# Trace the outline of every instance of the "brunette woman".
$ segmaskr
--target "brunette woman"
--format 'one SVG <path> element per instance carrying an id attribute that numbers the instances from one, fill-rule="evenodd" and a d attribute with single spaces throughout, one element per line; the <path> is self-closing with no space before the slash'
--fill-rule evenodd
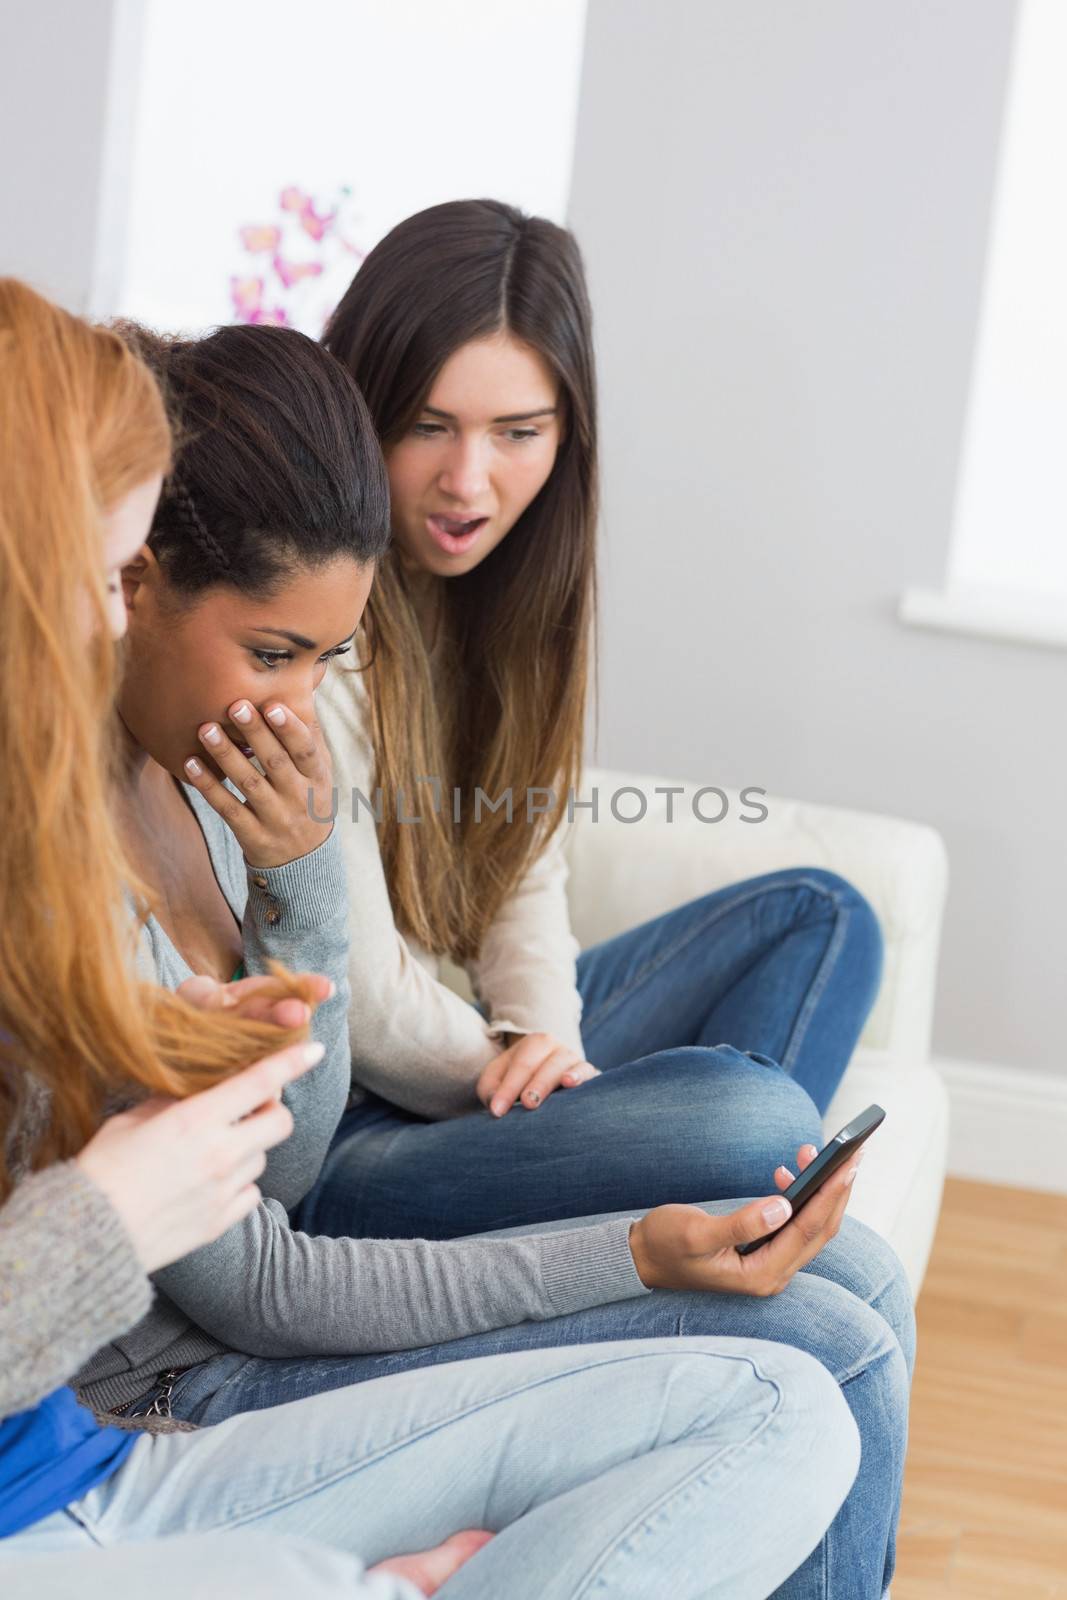
<path id="1" fill-rule="evenodd" d="M 578 245 L 568 231 L 491 200 L 442 204 L 402 222 L 368 256 L 330 322 L 324 341 L 359 382 L 383 443 L 391 490 L 393 547 L 380 563 L 356 667 L 330 675 L 317 708 L 334 756 L 338 822 L 352 885 L 350 962 L 353 1075 L 363 1100 L 348 1111 L 309 1220 L 326 1231 L 391 1231 L 435 1237 L 668 1200 L 706 1200 L 755 1192 L 801 1133 L 812 1141 L 877 992 L 882 954 L 878 924 L 866 900 L 840 878 L 814 867 L 782 871 L 722 889 L 580 955 L 568 924 L 563 847 L 568 793 L 579 785 L 595 598 L 597 415 L 590 311 Z M 670 591 L 655 580 L 660 541 L 650 527 L 648 624 L 634 649 L 653 650 Z M 480 1004 L 472 1008 L 441 981 L 441 961 L 464 965 Z"/>

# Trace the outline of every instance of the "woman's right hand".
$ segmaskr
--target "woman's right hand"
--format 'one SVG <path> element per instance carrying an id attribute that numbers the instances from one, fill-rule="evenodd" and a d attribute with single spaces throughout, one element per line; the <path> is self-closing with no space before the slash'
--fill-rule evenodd
<path id="1" fill-rule="evenodd" d="M 85 1174 L 102 1190 L 123 1222 L 146 1273 L 153 1272 L 218 1237 L 255 1208 L 261 1196 L 255 1181 L 265 1168 L 265 1152 L 286 1139 L 292 1131 L 292 1115 L 279 1099 L 286 1085 L 322 1059 L 324 1046 L 314 1042 L 298 1044 L 263 1059 L 210 1089 L 180 1101 L 156 1097 L 107 1120 L 75 1159 Z"/>
<path id="2" fill-rule="evenodd" d="M 496 1118 L 505 1115 L 520 1097 L 525 1109 L 535 1111 L 558 1087 L 573 1088 L 600 1075 L 599 1070 L 578 1053 L 549 1034 L 536 1033 L 517 1036 L 504 1036 L 511 1039 L 481 1074 L 476 1085 L 477 1096 Z"/>
<path id="3" fill-rule="evenodd" d="M 184 780 L 196 789 L 233 832 L 249 866 L 267 868 L 283 865 L 312 853 L 329 837 L 333 826 L 332 761 L 319 727 L 305 723 L 288 707 L 276 701 L 259 709 L 246 699 L 231 704 L 227 716 L 233 726 L 239 727 L 247 748 L 260 763 L 261 771 L 216 721 L 203 724 L 197 731 L 209 760 L 207 764 L 191 756 L 184 765 Z M 220 779 L 229 778 L 245 799 L 243 804 Z"/>
<path id="4" fill-rule="evenodd" d="M 653 1209 L 630 1227 L 630 1246 L 638 1275 L 648 1288 L 693 1289 L 767 1297 L 783 1291 L 797 1271 L 811 1261 L 838 1232 L 862 1155 L 862 1150 L 821 1186 L 813 1198 L 783 1227 L 790 1205 L 780 1196 L 756 1200 L 729 1214 L 715 1215 L 693 1205 L 664 1205 Z M 766 1245 L 748 1255 L 741 1255 L 736 1247 L 762 1236 L 775 1228 L 781 1229 Z M 799 1151 L 799 1166 L 802 1171 L 817 1154 L 813 1145 Z M 775 1177 L 781 1188 L 788 1187 L 793 1175 L 781 1167 Z"/>

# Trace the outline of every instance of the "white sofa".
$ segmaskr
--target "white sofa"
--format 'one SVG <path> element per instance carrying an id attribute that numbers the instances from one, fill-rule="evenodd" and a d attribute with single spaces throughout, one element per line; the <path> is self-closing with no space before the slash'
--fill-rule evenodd
<path id="1" fill-rule="evenodd" d="M 869 1144 L 850 1210 L 894 1244 L 916 1294 L 923 1277 L 939 1209 L 946 1159 L 948 1108 L 945 1086 L 928 1059 L 943 902 L 947 885 L 946 853 L 939 835 L 928 825 L 766 796 L 769 817 L 758 823 L 744 823 L 737 792 L 725 791 L 730 810 L 720 823 L 702 822 L 692 813 L 693 784 L 673 799 L 673 822 L 666 823 L 667 799 L 654 790 L 681 781 L 592 769 L 585 776 L 585 798 L 595 786 L 599 793 L 598 819 L 579 809 L 568 843 L 571 911 L 576 934 L 584 948 L 710 890 L 763 873 L 801 865 L 819 866 L 842 874 L 866 895 L 879 916 L 885 940 L 885 971 L 880 995 L 825 1121 L 828 1136 L 873 1100 L 886 1108 L 886 1122 Z M 610 798 L 625 785 L 639 789 L 649 802 L 644 820 L 627 824 L 612 815 Z M 618 811 L 634 816 L 640 801 L 632 794 L 618 797 Z M 714 816 L 722 805 L 712 794 L 700 801 L 705 815 Z"/>

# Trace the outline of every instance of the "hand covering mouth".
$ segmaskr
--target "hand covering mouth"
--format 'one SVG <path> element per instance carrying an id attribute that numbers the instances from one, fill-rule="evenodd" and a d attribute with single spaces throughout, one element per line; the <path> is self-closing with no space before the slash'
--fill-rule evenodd
<path id="1" fill-rule="evenodd" d="M 223 729 L 232 744 L 247 758 L 251 759 L 254 755 L 252 748 L 238 735 L 234 729 L 223 724 Z"/>

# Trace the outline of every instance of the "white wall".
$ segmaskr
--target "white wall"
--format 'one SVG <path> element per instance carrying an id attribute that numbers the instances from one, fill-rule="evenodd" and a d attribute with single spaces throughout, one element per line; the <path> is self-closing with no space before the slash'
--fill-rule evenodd
<path id="1" fill-rule="evenodd" d="M 86 311 L 91 301 L 99 236 L 98 223 L 102 195 L 101 167 L 111 41 L 113 0 L 0 0 L 0 261 L 0 272 L 22 277 L 76 311 Z"/>
<path id="2" fill-rule="evenodd" d="M 944 831 L 953 870 L 934 1043 L 939 1055 L 1067 1072 L 1064 912 L 1067 881 L 1062 815 L 1067 769 L 1063 732 L 1067 658 L 1061 653 L 907 630 L 895 619 L 904 588 L 942 583 L 976 328 L 1014 14 L 1013 0 L 804 0 L 700 0 L 590 0 L 570 218 L 587 255 L 598 322 L 605 447 L 605 604 L 599 756 L 604 762 L 926 819 Z"/>

